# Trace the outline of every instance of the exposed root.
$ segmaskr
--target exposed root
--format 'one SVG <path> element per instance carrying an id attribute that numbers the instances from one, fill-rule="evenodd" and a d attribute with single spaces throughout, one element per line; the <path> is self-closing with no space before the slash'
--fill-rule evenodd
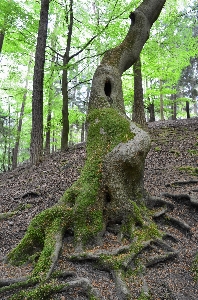
<path id="1" fill-rule="evenodd" d="M 150 196 L 149 196 L 147 200 L 146 204 L 149 209 L 153 209 L 155 207 L 159 207 L 164 206 L 170 209 L 171 210 L 175 209 L 174 208 L 174 204 L 165 200 L 161 198 Z"/>
<path id="2" fill-rule="evenodd" d="M 16 283 L 26 282 L 28 279 L 28 277 L 22 277 L 18 278 L 13 278 L 1 279 L 0 282 L 0 287 L 9 286 Z"/>
<path id="3" fill-rule="evenodd" d="M 198 207 L 198 199 L 194 197 L 187 194 L 176 194 L 164 193 L 163 196 L 165 197 L 172 198 L 177 201 L 187 203 L 185 204 L 192 205 Z"/>
<path id="4" fill-rule="evenodd" d="M 153 219 L 157 219 L 163 216 L 168 210 L 169 209 L 165 208 L 161 210 L 156 212 L 153 216 Z"/>
<path id="5" fill-rule="evenodd" d="M 76 280 L 67 282 L 58 292 L 66 292 L 71 288 L 80 288 L 84 291 L 88 298 L 89 299 L 93 299 L 94 296 L 94 300 L 100 300 L 101 298 L 97 289 L 93 287 L 90 281 L 86 278 L 77 278 Z"/>
<path id="6" fill-rule="evenodd" d="M 55 237 L 56 244 L 55 245 L 54 252 L 51 257 L 51 260 L 52 262 L 48 272 L 46 276 L 46 279 L 49 279 L 58 260 L 60 251 L 62 247 L 62 244 L 63 236 L 62 232 L 60 232 L 56 234 Z"/>
<path id="7" fill-rule="evenodd" d="M 147 266 L 145 267 L 151 267 L 159 263 L 164 262 L 168 260 L 176 258 L 178 256 L 178 252 L 174 251 L 175 252 L 167 252 L 166 254 L 162 255 L 160 255 L 154 256 L 149 259 L 145 265 Z"/>
<path id="8" fill-rule="evenodd" d="M 183 230 L 187 232 L 190 232 L 191 228 L 186 222 L 178 218 L 173 217 L 169 214 L 165 214 L 165 219 L 172 223 L 174 225 L 176 225 Z"/>
<path id="9" fill-rule="evenodd" d="M 123 279 L 123 275 L 121 270 L 112 270 L 111 273 L 113 278 L 116 285 L 117 293 L 120 300 L 126 300 L 131 299 L 131 294 L 124 280 Z"/>
<path id="10" fill-rule="evenodd" d="M 8 219 L 8 218 L 13 216 L 17 214 L 18 212 L 18 210 L 14 211 L 12 211 L 4 213 L 0 213 L 0 220 L 3 220 Z"/>
<path id="11" fill-rule="evenodd" d="M 198 182 L 197 180 L 190 180 L 188 181 L 176 181 L 165 185 L 165 187 L 170 187 L 176 185 L 184 185 L 193 184 L 197 184 Z"/>
<path id="12" fill-rule="evenodd" d="M 173 251 L 174 253 L 174 249 L 168 244 L 160 239 L 155 239 L 153 242 L 153 243 L 162 249 L 168 251 L 172 252 Z"/>
<path id="13" fill-rule="evenodd" d="M 178 243 L 179 242 L 178 238 L 169 233 L 166 232 L 166 234 L 165 232 L 162 238 L 164 240 L 169 239 L 173 241 L 174 243 Z"/>

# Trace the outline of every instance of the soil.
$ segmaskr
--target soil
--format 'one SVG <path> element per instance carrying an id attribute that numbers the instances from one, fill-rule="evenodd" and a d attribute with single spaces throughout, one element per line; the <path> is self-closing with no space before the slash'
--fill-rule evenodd
<path id="1" fill-rule="evenodd" d="M 145 188 L 151 196 L 159 197 L 169 202 L 171 208 L 168 212 L 166 219 L 160 216 L 160 208 L 156 208 L 156 213 L 159 213 L 155 220 L 161 230 L 167 233 L 167 242 L 177 254 L 165 261 L 155 261 L 155 257 L 164 253 L 164 249 L 158 245 L 151 245 L 143 250 L 138 257 L 138 261 L 146 266 L 145 271 L 132 281 L 126 282 L 134 300 L 138 298 L 142 289 L 149 292 L 153 300 L 165 299 L 192 300 L 198 299 L 198 284 L 193 277 L 192 262 L 198 250 L 198 213 L 197 206 L 190 203 L 189 198 L 198 202 L 198 118 L 184 120 L 151 122 L 147 125 L 152 140 L 151 149 L 147 157 L 145 167 Z M 0 268 L 0 279 L 15 278 L 30 275 L 32 268 L 31 264 L 19 267 L 15 267 L 5 263 L 3 259 L 9 251 L 19 243 L 33 217 L 41 211 L 56 204 L 63 193 L 78 177 L 86 156 L 84 144 L 78 144 L 64 152 L 57 152 L 45 157 L 42 163 L 38 166 L 32 166 L 26 162 L 13 171 L 0 174 L 0 214 L 16 210 L 16 214 L 5 219 L 0 217 Z M 72 236 L 65 234 L 63 246 L 56 270 L 73 271 L 75 278 L 87 278 L 90 282 L 99 292 L 102 299 L 115 300 L 122 299 L 115 285 L 114 275 L 105 270 L 97 270 L 91 261 L 74 261 L 68 260 L 68 255 L 73 252 Z M 65 292 L 54 294 L 50 299 L 84 300 L 88 298 L 83 289 L 77 287 L 69 289 Z M 107 231 L 104 236 L 103 244 L 97 250 L 111 251 L 123 246 L 123 241 L 119 240 L 113 232 Z M 9 299 L 12 292 L 0 293 L 0 300 Z M 70 281 L 69 277 L 61 278 L 59 282 Z M 171 220 L 181 220 L 180 224 Z M 186 195 L 179 197 L 173 197 L 176 195 Z"/>

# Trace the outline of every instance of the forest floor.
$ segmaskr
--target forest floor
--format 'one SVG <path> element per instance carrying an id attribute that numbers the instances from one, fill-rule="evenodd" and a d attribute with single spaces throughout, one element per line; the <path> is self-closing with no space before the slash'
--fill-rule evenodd
<path id="1" fill-rule="evenodd" d="M 146 159 L 144 183 L 146 189 L 150 195 L 165 199 L 175 206 L 169 212 L 169 219 L 173 218 L 180 219 L 187 226 L 178 226 L 177 222 L 166 222 L 160 218 L 156 217 L 156 221 L 160 229 L 169 234 L 171 245 L 178 254 L 175 258 L 164 262 L 159 262 L 147 267 L 143 275 L 132 282 L 128 282 L 128 286 L 132 293 L 134 300 L 138 298 L 141 288 L 148 289 L 151 294 L 151 299 L 156 300 L 162 299 L 198 300 L 198 283 L 194 279 L 191 267 L 194 257 L 198 250 L 198 206 L 187 205 L 188 195 L 198 202 L 198 118 L 191 119 L 172 121 L 161 121 L 149 123 L 149 132 L 152 140 L 151 149 Z M 85 148 L 82 144 L 77 147 L 72 147 L 64 153 L 58 152 L 45 157 L 42 163 L 36 167 L 25 163 L 13 171 L 0 174 L 0 213 L 5 213 L 9 211 L 16 211 L 16 214 L 0 221 L 0 258 L 2 258 L 14 247 L 19 243 L 33 217 L 41 211 L 57 203 L 63 193 L 78 177 L 85 160 Z M 78 277 L 88 278 L 94 287 L 98 289 L 104 300 L 119 300 L 111 273 L 95 269 L 90 262 L 72 262 L 67 260 L 67 255 L 73 251 L 71 236 L 65 236 L 62 251 L 56 269 L 73 270 Z M 4 278 L 19 277 L 30 274 L 32 267 L 31 263 L 21 267 L 14 267 L 5 263 L 0 259 L 0 280 Z M 87 299 L 81 289 L 76 288 L 68 291 L 53 295 L 50 299 L 82 300 Z M 104 238 L 103 249 L 113 249 L 120 246 L 121 242 L 110 232 L 106 232 Z M 139 256 L 139 261 L 146 261 L 148 257 L 154 257 L 156 253 L 164 251 L 153 246 L 143 251 Z M 0 293 L 0 300 L 9 299 L 11 292 Z M 178 198 L 169 195 L 187 195 Z M 171 238 L 173 235 L 176 239 Z"/>

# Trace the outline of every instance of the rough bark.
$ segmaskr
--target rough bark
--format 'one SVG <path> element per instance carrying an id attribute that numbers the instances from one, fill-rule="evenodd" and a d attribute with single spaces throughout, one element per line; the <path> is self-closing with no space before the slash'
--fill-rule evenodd
<path id="1" fill-rule="evenodd" d="M 44 71 L 45 57 L 45 53 L 47 34 L 48 20 L 49 0 L 42 0 L 41 3 L 40 18 L 36 49 L 35 60 L 34 72 L 33 83 L 32 109 L 32 124 L 31 143 L 31 147 L 30 151 L 31 157 L 31 162 L 36 165 L 42 159 L 43 151 L 43 87 Z"/>
<path id="2" fill-rule="evenodd" d="M 136 62 L 135 62 L 133 66 L 134 78 L 134 99 L 133 108 L 132 121 L 136 123 L 145 127 L 146 123 L 145 116 L 144 108 L 143 95 L 142 79 L 141 66 L 141 61 L 140 56 Z"/>
<path id="3" fill-rule="evenodd" d="M 5 35 L 5 32 L 4 31 L 0 31 L 0 54 L 2 51 L 3 43 Z"/>
<path id="4" fill-rule="evenodd" d="M 69 55 L 71 46 L 71 41 L 73 26 L 73 0 L 70 0 L 70 8 L 69 19 L 70 21 L 68 27 L 68 34 L 66 50 L 63 59 L 63 65 L 62 84 L 63 106 L 62 107 L 62 122 L 63 128 L 62 126 L 61 146 L 61 150 L 63 151 L 67 149 L 68 147 L 68 143 L 69 125 L 69 121 L 68 102 L 68 76 L 67 65 L 70 59 Z"/>

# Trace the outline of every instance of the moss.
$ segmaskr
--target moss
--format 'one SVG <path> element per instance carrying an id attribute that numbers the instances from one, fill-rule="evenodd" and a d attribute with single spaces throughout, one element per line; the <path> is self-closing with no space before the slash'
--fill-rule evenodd
<path id="1" fill-rule="evenodd" d="M 30 291 L 22 291 L 17 294 L 13 295 L 14 296 L 9 299 L 12 300 L 25 300 L 23 299 L 30 300 L 48 300 L 50 295 L 52 295 L 52 294 L 60 291 L 63 287 L 63 285 L 58 285 L 50 283 L 46 283 L 40 285 L 36 288 Z"/>
<path id="2" fill-rule="evenodd" d="M 183 171 L 189 174 L 194 176 L 198 176 L 198 167 L 187 166 L 184 166 L 177 168 L 181 171 Z"/>
<path id="3" fill-rule="evenodd" d="M 154 150 L 157 151 L 155 152 L 161 151 L 161 147 L 157 146 L 157 148 L 156 146 Z"/>
<path id="4" fill-rule="evenodd" d="M 29 256 L 31 259 L 40 255 L 39 260 L 36 267 L 36 272 L 47 270 L 50 262 L 50 256 L 54 249 L 55 242 L 54 241 L 54 237 L 55 233 L 59 230 L 64 230 L 67 223 L 71 221 L 72 214 L 70 209 L 66 208 L 63 206 L 55 206 L 42 212 L 35 217 L 31 222 L 24 237 L 15 249 L 9 253 L 8 258 L 11 263 L 18 265 L 23 263 L 29 260 Z"/>
<path id="5" fill-rule="evenodd" d="M 76 242 L 80 241 L 85 244 L 96 236 L 103 228 L 103 203 L 98 200 L 100 187 L 102 176 L 102 164 L 104 156 L 117 145 L 122 142 L 124 143 L 133 138 L 134 136 L 130 129 L 130 122 L 116 110 L 112 108 L 104 108 L 102 109 L 93 109 L 89 114 L 87 118 L 89 125 L 87 145 L 87 158 L 79 180 L 68 190 L 67 190 L 62 198 L 62 200 L 66 205 L 74 207 L 75 214 L 74 231 Z"/>
<path id="6" fill-rule="evenodd" d="M 170 153 L 176 154 L 174 155 L 177 157 L 181 156 L 180 155 L 180 152 L 176 149 L 172 149 L 174 148 L 170 149 Z"/>
<path id="7" fill-rule="evenodd" d="M 196 149 L 189 149 L 188 152 L 191 156 L 196 155 L 197 157 L 198 153 L 198 150 Z"/>
<path id="8" fill-rule="evenodd" d="M 148 294 L 143 291 L 142 291 L 137 300 L 151 300 L 152 299 L 150 294 Z"/>

